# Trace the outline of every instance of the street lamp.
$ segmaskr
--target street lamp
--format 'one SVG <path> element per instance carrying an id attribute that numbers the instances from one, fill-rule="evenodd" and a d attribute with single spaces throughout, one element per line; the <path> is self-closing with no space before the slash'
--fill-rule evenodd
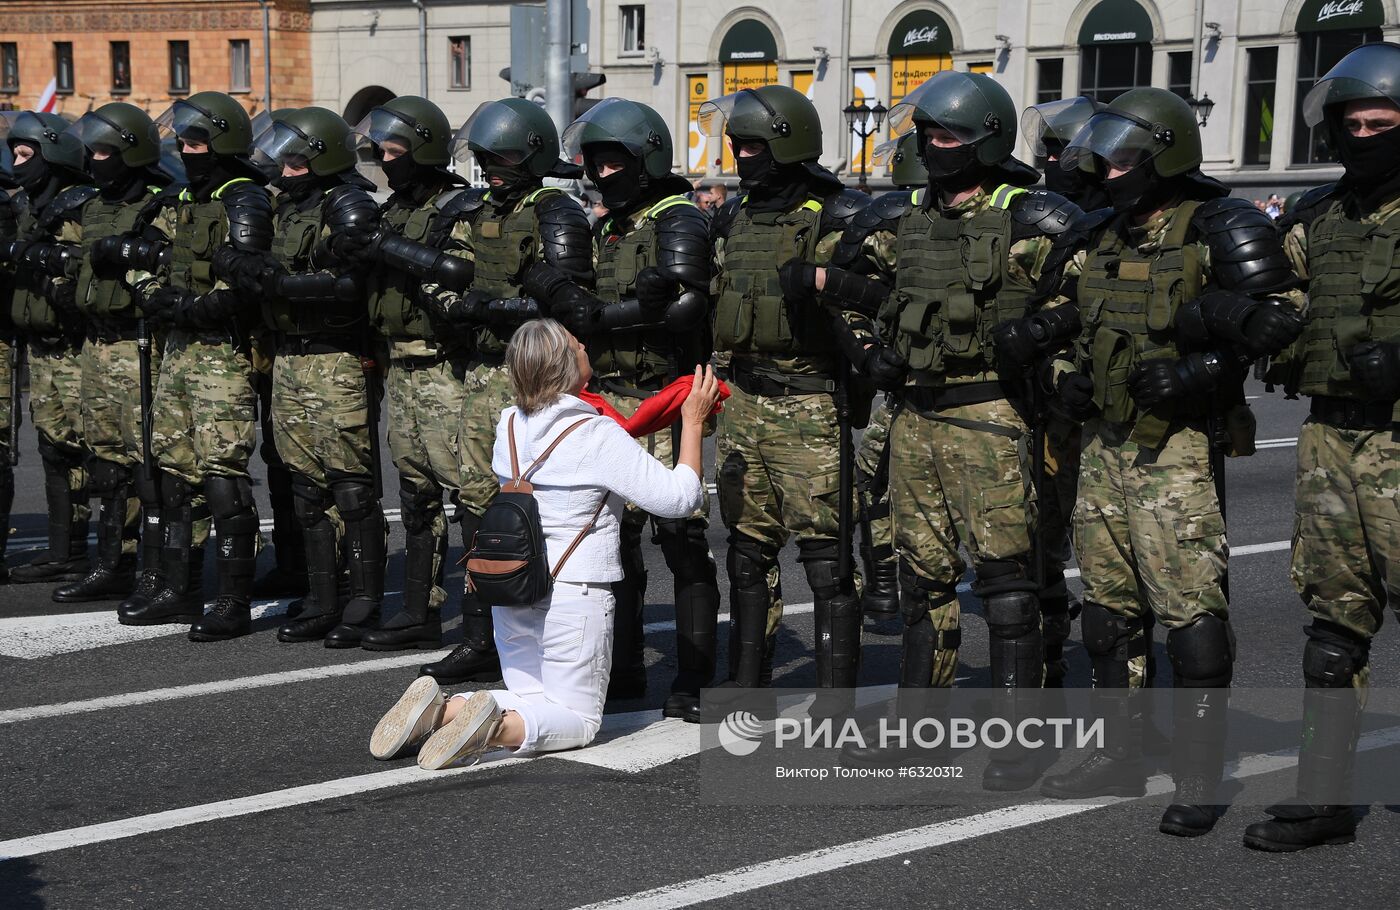
<path id="1" fill-rule="evenodd" d="M 1215 105 L 1215 102 L 1209 98 L 1208 93 L 1204 93 L 1202 98 L 1198 99 L 1193 96 L 1187 99 L 1189 105 L 1197 116 L 1199 124 L 1204 128 Z"/>
<path id="2" fill-rule="evenodd" d="M 868 107 L 863 98 L 847 106 L 843 112 L 849 131 L 861 141 L 861 168 L 859 180 L 860 189 L 864 192 L 869 192 L 867 184 L 868 168 L 867 162 L 868 154 L 866 139 L 877 133 L 889 111 L 877 100 L 874 107 Z"/>

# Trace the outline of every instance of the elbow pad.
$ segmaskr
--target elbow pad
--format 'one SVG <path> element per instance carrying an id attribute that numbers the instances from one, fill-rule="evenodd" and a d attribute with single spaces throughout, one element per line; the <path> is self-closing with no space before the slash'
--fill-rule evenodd
<path id="1" fill-rule="evenodd" d="M 309 302 L 352 302 L 358 298 L 360 291 L 358 282 L 351 275 L 339 275 L 329 272 L 309 272 L 277 276 L 272 283 L 271 291 L 276 296 L 287 300 Z"/>
<path id="2" fill-rule="evenodd" d="M 822 299 L 839 304 L 844 309 L 850 309 L 872 318 L 877 316 L 889 293 L 889 288 L 880 282 L 844 269 L 827 267 L 824 287 L 821 293 Z"/>
<path id="3" fill-rule="evenodd" d="M 462 293 L 469 287 L 474 276 L 474 266 L 472 262 L 391 232 L 382 232 L 371 249 L 371 255 L 385 264 L 418 278 L 425 283 L 435 283 L 457 293 Z"/>

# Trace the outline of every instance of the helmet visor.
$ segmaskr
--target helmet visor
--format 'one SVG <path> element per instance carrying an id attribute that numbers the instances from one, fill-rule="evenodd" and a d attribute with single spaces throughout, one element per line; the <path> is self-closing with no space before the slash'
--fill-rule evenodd
<path id="1" fill-rule="evenodd" d="M 412 120 L 386 108 L 374 108 L 351 132 L 345 141 L 351 148 L 360 151 L 362 159 L 377 158 L 376 150 L 388 144 L 396 145 L 402 153 L 410 153 L 427 141 L 428 132 Z"/>
<path id="2" fill-rule="evenodd" d="M 296 127 L 286 122 L 276 122 L 255 140 L 253 160 L 255 164 L 282 164 L 290 158 L 296 163 L 308 163 L 329 151 L 325 141 L 317 137 L 308 135 Z"/>
<path id="3" fill-rule="evenodd" d="M 182 99 L 176 102 L 155 121 L 162 136 L 166 136 L 198 142 L 207 143 L 228 130 L 227 122 L 202 108 Z"/>
<path id="4" fill-rule="evenodd" d="M 874 149 L 871 160 L 875 166 L 889 168 L 902 161 L 904 153 L 900 146 L 900 139 L 893 139 L 880 144 Z"/>
<path id="5" fill-rule="evenodd" d="M 1329 75 L 1314 86 L 1304 98 L 1303 115 L 1308 126 L 1315 127 L 1323 121 L 1328 107 L 1350 101 L 1373 100 L 1383 106 L 1387 103 L 1400 108 L 1400 99 L 1397 95 L 1395 83 L 1381 83 L 1343 76 L 1334 77 Z"/>
<path id="6" fill-rule="evenodd" d="M 892 135 L 900 135 L 919 126 L 934 126 L 945 130 L 963 145 L 973 144 L 1000 130 L 1002 126 L 995 114 L 993 100 L 988 98 L 977 84 L 964 73 L 947 72 L 938 74 L 920 86 L 891 108 L 889 114 L 889 124 Z"/>
<path id="7" fill-rule="evenodd" d="M 0 141 L 58 142 L 59 133 L 32 112 L 26 111 L 0 111 Z"/>
<path id="8" fill-rule="evenodd" d="M 642 109 L 623 99 L 614 97 L 604 99 L 584 113 L 565 130 L 562 139 L 564 156 L 578 164 L 582 161 L 583 145 L 595 143 L 617 143 L 635 157 L 643 157 L 654 132 Z"/>
<path id="9" fill-rule="evenodd" d="M 95 112 L 87 112 L 67 130 L 79 139 L 89 151 L 105 151 L 110 154 L 116 154 L 137 146 L 140 140 L 136 134 L 119 126 Z"/>
<path id="10" fill-rule="evenodd" d="M 1021 131 L 1028 141 L 1033 157 L 1043 159 L 1059 154 L 1067 143 L 1074 138 L 1094 114 L 1100 109 L 1100 105 L 1086 97 L 1081 96 L 1032 106 L 1026 109 L 1021 119 Z"/>
<path id="11" fill-rule="evenodd" d="M 1113 112 L 1105 111 L 1093 115 L 1081 130 L 1067 145 L 1059 159 L 1059 165 L 1066 170 L 1081 170 L 1101 172 L 1104 166 L 1126 172 L 1154 158 L 1169 146 L 1169 135 L 1164 131 L 1136 118 Z"/>
<path id="12" fill-rule="evenodd" d="M 544 141 L 524 116 L 507 104 L 484 101 L 453 136 L 450 145 L 452 158 L 466 164 L 473 153 L 484 153 L 496 156 L 509 166 L 521 165 L 536 149 L 543 147 Z"/>

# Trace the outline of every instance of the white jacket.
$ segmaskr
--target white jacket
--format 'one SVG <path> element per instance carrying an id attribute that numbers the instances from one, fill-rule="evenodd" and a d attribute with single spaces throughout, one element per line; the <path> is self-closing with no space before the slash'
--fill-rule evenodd
<path id="1" fill-rule="evenodd" d="M 608 502 L 593 528 L 569 558 L 558 578 L 563 581 L 598 583 L 622 580 L 623 574 L 620 558 L 620 518 L 625 502 L 631 502 L 651 514 L 663 518 L 689 517 L 701 504 L 703 492 L 700 478 L 686 465 L 669 468 L 646 452 L 620 425 L 575 396 L 565 395 L 553 404 L 527 417 L 514 406 L 504 409 L 496 431 L 492 467 L 502 484 L 512 479 L 508 424 L 513 414 L 516 448 L 521 472 L 569 426 L 585 415 L 594 418 L 568 436 L 529 479 L 533 486 L 552 569 L 597 509 L 601 496 L 607 495 Z"/>

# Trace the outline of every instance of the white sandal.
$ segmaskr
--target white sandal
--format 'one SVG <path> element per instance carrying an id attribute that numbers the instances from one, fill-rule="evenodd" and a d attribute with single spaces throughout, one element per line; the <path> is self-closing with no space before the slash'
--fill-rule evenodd
<path id="1" fill-rule="evenodd" d="M 419 766 L 426 770 L 439 770 L 469 759 L 474 763 L 490 748 L 489 743 L 500 728 L 503 712 L 489 691 L 479 691 L 466 698 L 453 720 L 436 731 L 420 749 L 417 761 Z"/>
<path id="2" fill-rule="evenodd" d="M 411 683 L 396 704 L 380 719 L 371 736 L 370 751 L 373 757 L 380 760 L 390 760 L 409 754 L 420 746 L 440 724 L 447 698 L 433 677 L 423 676 Z"/>

